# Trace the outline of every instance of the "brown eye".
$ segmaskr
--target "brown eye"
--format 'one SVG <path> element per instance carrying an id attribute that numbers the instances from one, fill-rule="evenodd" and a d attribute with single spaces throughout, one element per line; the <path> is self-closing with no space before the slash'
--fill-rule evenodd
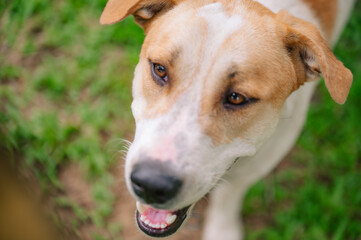
<path id="1" fill-rule="evenodd" d="M 157 83 L 162 86 L 164 86 L 168 80 L 168 77 L 167 70 L 163 65 L 156 63 L 152 63 L 151 62 L 152 70 L 153 77 L 156 82 Z"/>
<path id="2" fill-rule="evenodd" d="M 227 101 L 229 104 L 236 105 L 240 105 L 246 102 L 247 101 L 246 97 L 245 97 L 242 95 L 234 92 L 230 94 L 227 97 Z"/>
<path id="3" fill-rule="evenodd" d="M 167 77 L 165 76 L 167 75 L 165 67 L 159 64 L 154 64 L 154 70 L 157 76 L 158 76 L 161 78 Z"/>
<path id="4" fill-rule="evenodd" d="M 238 109 L 243 107 L 247 105 L 258 101 L 260 99 L 253 98 L 249 98 L 243 95 L 236 92 L 231 92 L 231 93 L 226 95 L 225 98 L 223 105 L 226 109 Z"/>

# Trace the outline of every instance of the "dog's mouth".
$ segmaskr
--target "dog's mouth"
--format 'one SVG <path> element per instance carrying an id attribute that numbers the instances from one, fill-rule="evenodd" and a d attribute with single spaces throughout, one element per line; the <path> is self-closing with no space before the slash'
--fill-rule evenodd
<path id="1" fill-rule="evenodd" d="M 190 206 L 184 208 L 179 210 L 173 211 L 163 210 L 152 208 L 151 206 L 142 204 L 139 202 L 137 202 L 136 220 L 137 224 L 141 231 L 148 235 L 152 237 L 166 237 L 171 235 L 175 233 L 180 227 L 183 223 L 187 216 Z"/>

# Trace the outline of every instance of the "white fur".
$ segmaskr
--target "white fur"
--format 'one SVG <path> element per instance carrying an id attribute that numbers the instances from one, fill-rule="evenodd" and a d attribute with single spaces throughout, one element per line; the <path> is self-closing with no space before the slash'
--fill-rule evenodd
<path id="1" fill-rule="evenodd" d="M 335 45 L 341 34 L 347 21 L 352 8 L 355 2 L 355 0 L 338 0 L 338 11 L 337 18 L 335 24 L 336 24 L 335 29 L 335 30 L 331 39 L 331 42 L 332 46 Z"/>
<path id="2" fill-rule="evenodd" d="M 204 59 L 212 60 L 219 49 L 230 36 L 239 30 L 242 26 L 244 21 L 241 16 L 237 15 L 227 16 L 225 12 L 222 4 L 218 2 L 204 6 L 198 10 L 198 15 L 202 17 L 207 23 L 207 28 L 208 32 L 207 36 L 207 40 L 204 46 L 207 51 L 203 52 L 205 53 Z"/>
<path id="3" fill-rule="evenodd" d="M 276 13 L 280 11 L 281 10 L 286 10 L 293 15 L 299 18 L 303 19 L 312 23 L 313 23 L 319 30 L 321 26 L 319 21 L 316 15 L 315 14 L 304 1 L 300 0 L 286 0 L 288 1 L 282 0 L 255 0 L 258 2 L 269 8 L 271 10 Z"/>

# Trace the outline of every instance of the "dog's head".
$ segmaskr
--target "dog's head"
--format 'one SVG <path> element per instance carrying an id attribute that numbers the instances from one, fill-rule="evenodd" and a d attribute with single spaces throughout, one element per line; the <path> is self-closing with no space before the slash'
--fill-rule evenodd
<path id="1" fill-rule="evenodd" d="M 172 234 L 181 226 L 190 207 L 212 189 L 237 159 L 254 155 L 263 142 L 272 134 L 278 122 L 279 114 L 286 99 L 294 91 L 307 82 L 318 79 L 322 73 L 329 91 L 334 100 L 339 103 L 345 103 L 352 80 L 352 74 L 334 56 L 316 28 L 311 24 L 291 16 L 285 12 L 275 14 L 258 3 L 248 0 L 237 1 L 149 0 L 109 0 L 101 19 L 101 23 L 108 24 L 118 22 L 133 13 L 137 22 L 144 28 L 146 35 L 134 77 L 132 110 L 136 121 L 136 132 L 134 141 L 129 150 L 126 161 L 126 179 L 129 190 L 138 201 L 137 222 L 142 231 L 152 236 L 160 237 Z"/>

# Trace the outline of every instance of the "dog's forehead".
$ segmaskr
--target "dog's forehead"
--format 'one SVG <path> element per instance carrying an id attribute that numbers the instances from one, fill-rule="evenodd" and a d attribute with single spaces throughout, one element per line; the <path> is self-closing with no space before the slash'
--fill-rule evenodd
<path id="1" fill-rule="evenodd" d="M 241 29 L 244 24 L 245 20 L 241 15 L 237 14 L 229 14 L 221 3 L 213 3 L 202 7 L 197 10 L 196 15 L 202 18 L 205 23 L 205 31 L 202 33 L 204 38 L 203 47 L 203 52 L 202 52 L 204 60 L 208 60 L 213 63 L 215 62 L 214 59 L 221 60 L 221 57 L 217 55 L 222 52 L 225 56 L 227 53 L 225 47 L 232 47 L 230 46 L 226 46 L 227 42 L 229 43 L 231 38 Z M 247 55 L 244 51 L 242 55 Z M 206 64 L 202 64 L 206 67 Z M 223 60 L 225 57 L 223 55 Z"/>
<path id="2" fill-rule="evenodd" d="M 229 11 L 224 4 L 217 2 L 201 6 L 195 6 L 182 5 L 176 8 L 168 14 L 163 17 L 153 28 L 151 28 L 147 38 L 147 45 L 154 46 L 160 46 L 166 49 L 176 48 L 177 47 L 183 50 L 194 49 L 200 46 L 204 49 L 211 50 L 207 48 L 211 43 L 212 45 L 211 49 L 214 50 L 218 48 L 230 37 L 238 31 L 239 31 L 244 24 L 245 20 L 238 12 Z M 199 45 L 196 43 L 202 43 Z"/>
<path id="3" fill-rule="evenodd" d="M 198 9 L 196 14 L 206 20 L 208 33 L 210 36 L 215 35 L 224 37 L 221 40 L 227 39 L 230 35 L 234 33 L 241 28 L 245 20 L 238 14 L 228 15 L 225 8 L 221 3 L 217 2 L 217 3 L 208 4 Z"/>
<path id="4" fill-rule="evenodd" d="M 266 25 L 272 25 L 271 17 L 266 21 L 259 19 L 255 20 L 250 18 L 258 17 L 257 14 L 247 12 L 246 7 L 242 5 L 237 5 L 233 8 L 230 1 L 219 2 L 193 6 L 190 0 L 183 5 L 178 6 L 173 10 L 159 19 L 150 29 L 147 35 L 144 47 L 143 57 L 150 59 L 158 58 L 173 63 L 174 59 L 179 58 L 179 65 L 188 65 L 193 64 L 193 68 L 197 65 L 203 68 L 207 67 L 205 60 L 216 62 L 221 61 L 224 68 L 228 67 L 223 65 L 231 64 L 230 61 L 242 62 L 255 50 L 254 46 L 262 41 L 262 45 L 271 49 L 272 41 L 269 41 L 271 32 L 267 30 Z"/>

